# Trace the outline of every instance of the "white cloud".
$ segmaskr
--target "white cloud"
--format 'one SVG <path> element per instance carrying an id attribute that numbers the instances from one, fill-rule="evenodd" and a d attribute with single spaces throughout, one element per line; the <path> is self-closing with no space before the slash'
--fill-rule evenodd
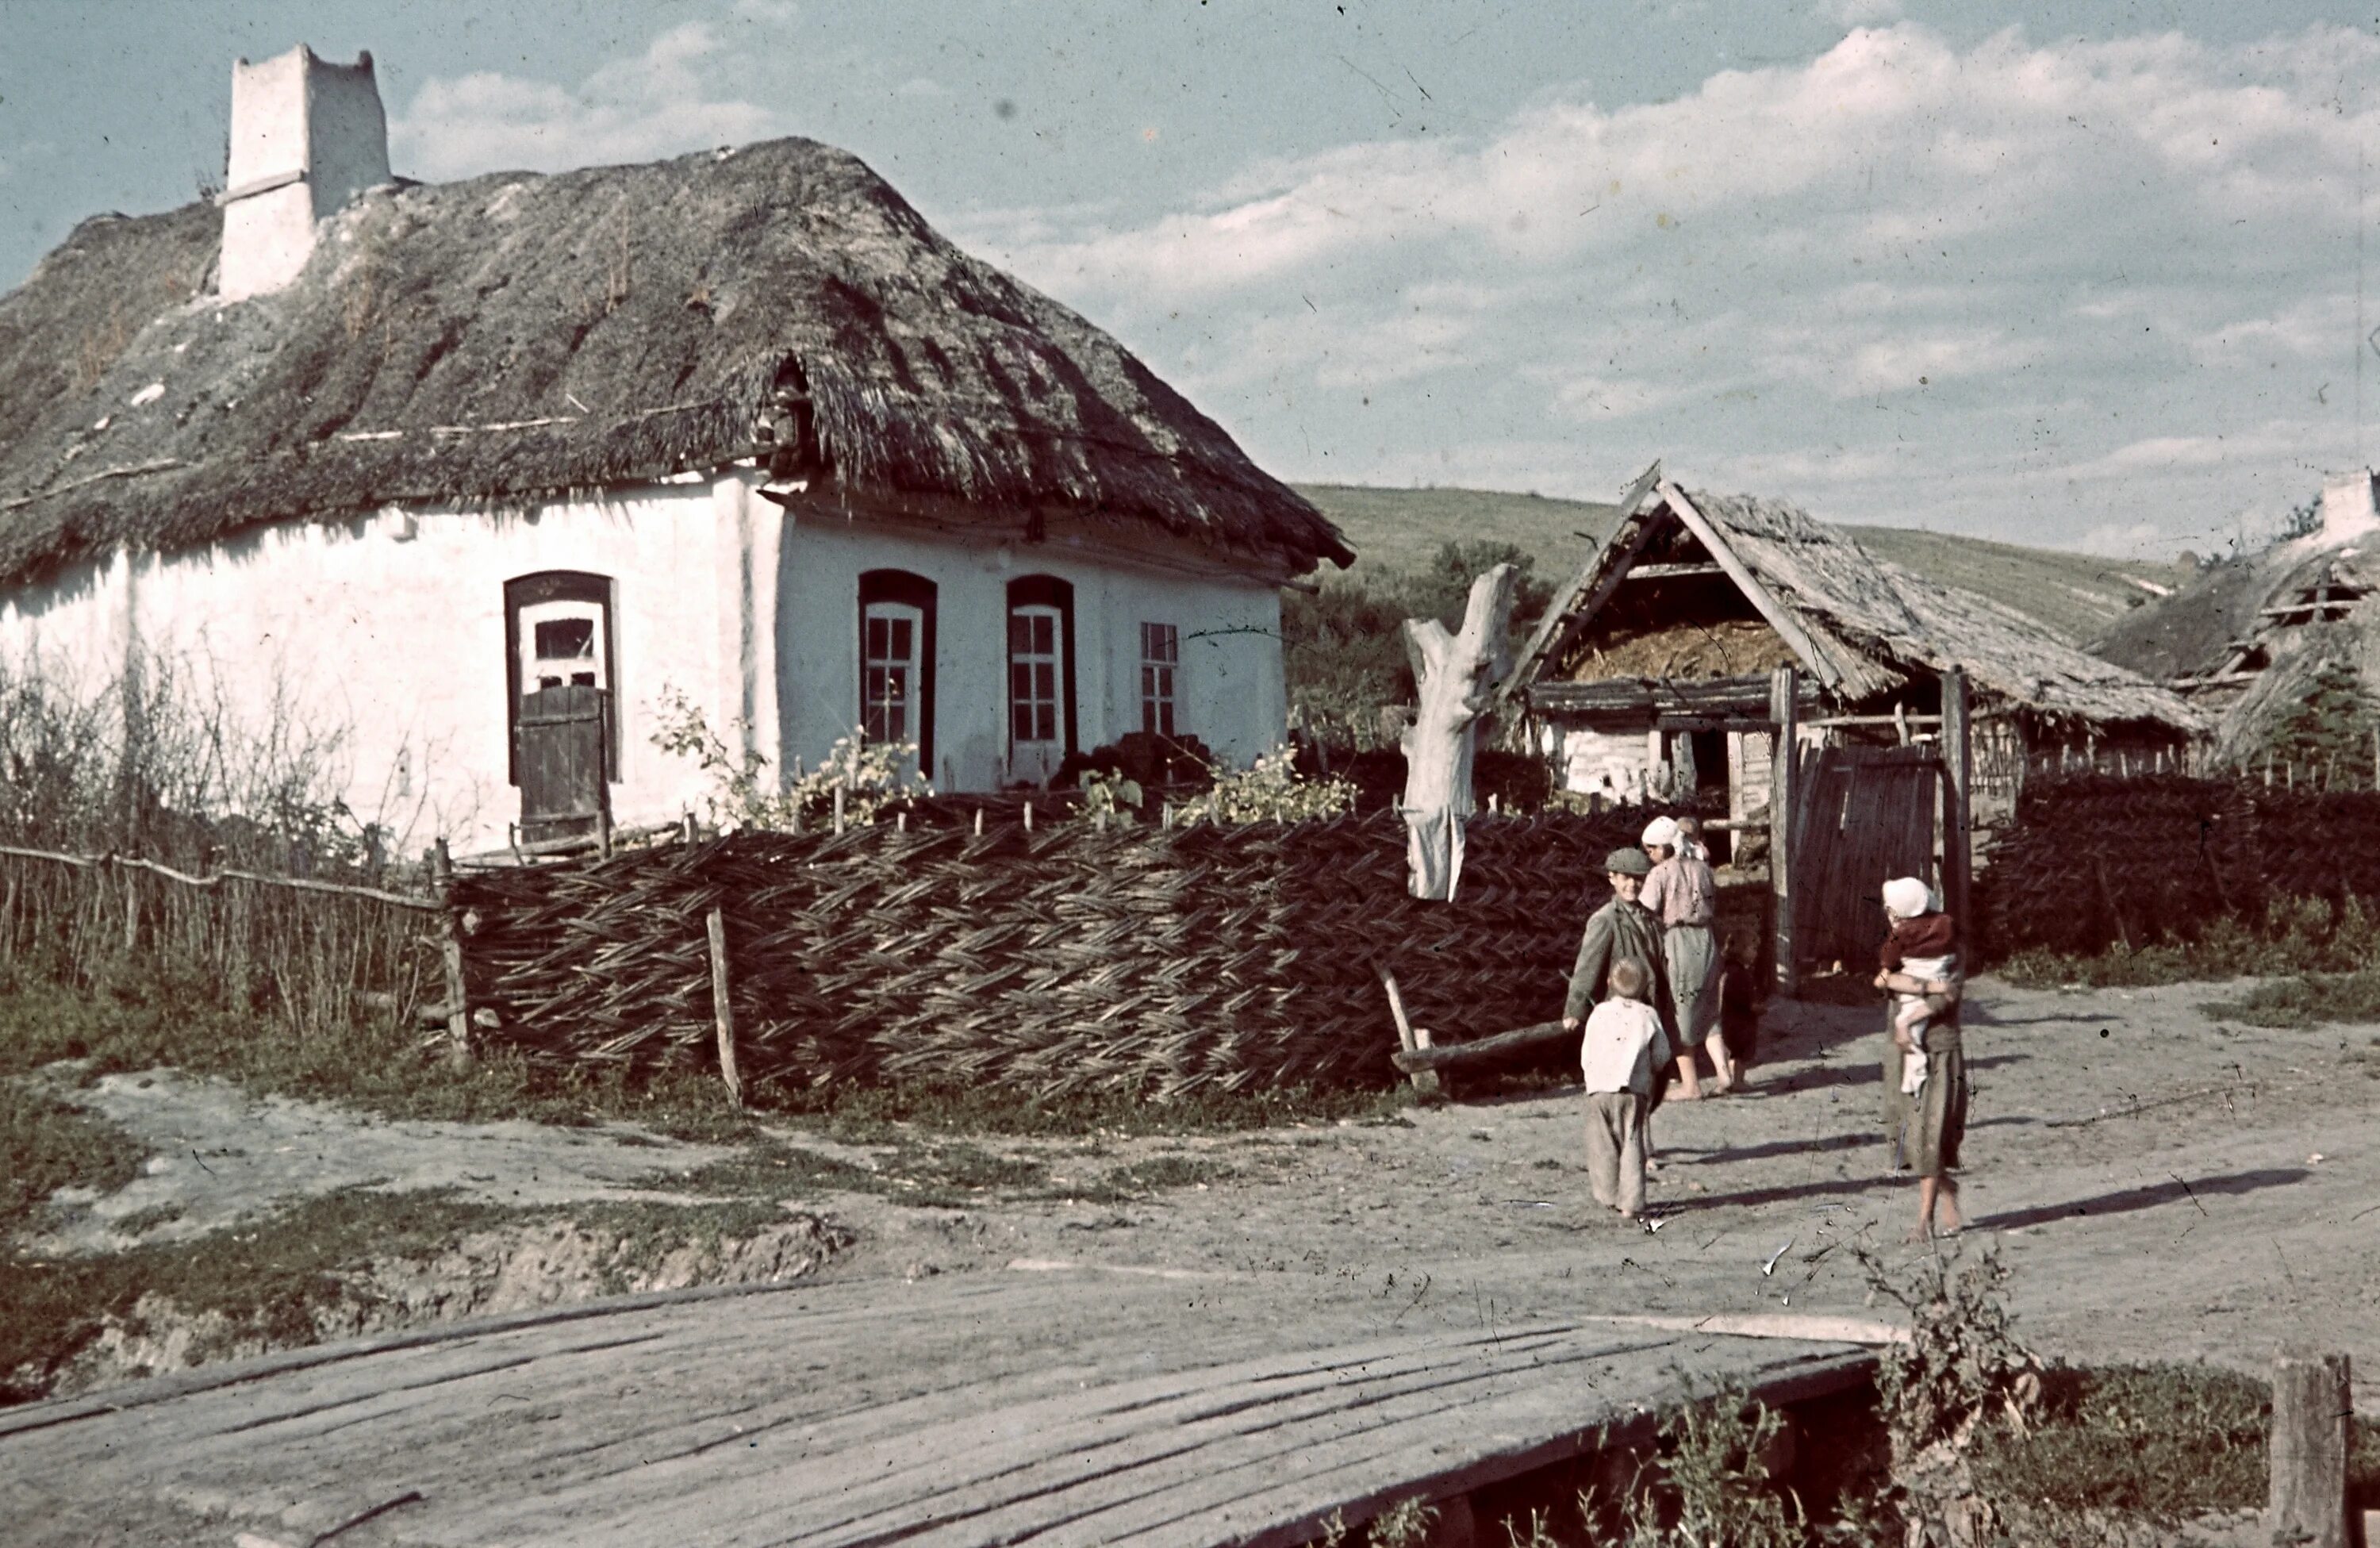
<path id="1" fill-rule="evenodd" d="M 2153 522 L 2140 521 L 2128 524 L 2105 523 L 2089 529 L 2074 545 L 2083 552 L 2121 559 L 2164 558 L 2171 555 L 2172 544 L 2165 532 Z"/>
<path id="2" fill-rule="evenodd" d="M 1470 138 L 1378 140 L 1245 167 L 1166 215 L 1118 226 L 1111 208 L 979 213 L 967 224 L 990 253 L 1121 333 L 1269 460 L 1304 476 L 1448 479 L 1461 466 L 1492 485 L 1600 494 L 1657 452 L 1696 480 L 1739 480 L 1846 519 L 1906 521 L 2067 543 L 2150 522 L 2172 535 L 2226 522 L 2357 457 L 2344 382 L 2352 317 L 2338 279 L 2351 270 L 2358 157 L 2380 137 L 2380 101 L 2362 110 L 2349 84 L 2380 66 L 2380 41 L 2340 27 L 2227 47 L 2173 34 L 2038 46 L 2012 29 L 1963 47 L 1907 21 L 1862 28 L 1803 63 L 1720 72 L 1673 101 L 1605 107 L 1581 91 L 1543 100 Z"/>
<path id="3" fill-rule="evenodd" d="M 490 71 L 431 79 L 392 124 L 392 144 L 401 171 L 432 180 L 453 179 L 497 169 L 554 170 L 583 165 L 649 160 L 715 145 L 745 142 L 785 132 L 775 111 L 743 100 L 711 96 L 723 43 L 709 25 L 696 20 L 661 33 L 638 55 L 605 64 L 576 88 Z"/>

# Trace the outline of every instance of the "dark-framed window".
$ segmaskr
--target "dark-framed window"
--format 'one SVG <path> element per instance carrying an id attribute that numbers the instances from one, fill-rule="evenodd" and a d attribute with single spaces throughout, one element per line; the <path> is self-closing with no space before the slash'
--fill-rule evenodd
<path id="1" fill-rule="evenodd" d="M 920 771 L 933 770 L 937 588 L 933 581 L 906 570 L 879 569 L 861 573 L 858 588 L 858 724 L 868 739 L 917 745 Z"/>
<path id="2" fill-rule="evenodd" d="M 523 697 L 547 687 L 590 686 L 603 690 L 613 706 L 618 703 L 619 661 L 616 644 L 616 585 L 611 578 L 588 572 L 556 570 L 532 573 L 504 582 L 504 602 L 508 782 L 519 784 L 519 717 Z M 613 784 L 621 780 L 622 718 L 615 709 L 606 716 L 605 760 Z"/>
<path id="3" fill-rule="evenodd" d="M 1008 583 L 1008 737 L 1012 759 L 1020 745 L 1054 744 L 1062 757 L 1078 750 L 1074 587 L 1057 577 L 1038 575 L 1019 578 Z"/>
<path id="4" fill-rule="evenodd" d="M 1144 732 L 1171 737 L 1176 734 L 1179 635 L 1177 625 L 1144 622 L 1140 626 L 1140 676 L 1141 728 Z"/>

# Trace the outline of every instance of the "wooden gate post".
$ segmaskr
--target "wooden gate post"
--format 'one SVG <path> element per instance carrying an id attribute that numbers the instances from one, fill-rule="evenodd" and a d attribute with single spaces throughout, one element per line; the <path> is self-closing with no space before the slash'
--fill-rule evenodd
<path id="1" fill-rule="evenodd" d="M 2301 1347 L 2284 1348 L 2274 1366 L 2269 1441 L 2270 1489 L 2266 1525 L 2276 1542 L 2289 1542 L 2309 1548 L 2349 1548 L 2347 1489 L 2349 1442 L 2352 1422 L 2349 1357 Z"/>
<path id="2" fill-rule="evenodd" d="M 1979 945 L 1975 922 L 1969 909 L 1973 860 L 1972 810 L 1973 772 L 1969 683 L 1963 670 L 1954 667 L 1941 674 L 1940 751 L 1945 772 L 1942 801 L 1944 906 L 1965 940 L 1968 960 L 1961 963 L 1961 970 L 1971 970 Z"/>
<path id="3" fill-rule="evenodd" d="M 1789 998 L 1798 993 L 1798 965 L 1795 954 L 1791 850 L 1797 810 L 1797 672 L 1788 664 L 1772 673 L 1770 713 L 1773 740 L 1768 858 L 1771 880 L 1776 989 Z"/>
<path id="4" fill-rule="evenodd" d="M 468 1063 L 472 1055 L 472 1014 L 468 1000 L 460 932 L 452 896 L 453 871 L 447 841 L 443 837 L 437 840 L 430 855 L 432 884 L 440 906 L 440 944 L 447 996 L 447 1021 L 450 1057 L 456 1063 Z"/>

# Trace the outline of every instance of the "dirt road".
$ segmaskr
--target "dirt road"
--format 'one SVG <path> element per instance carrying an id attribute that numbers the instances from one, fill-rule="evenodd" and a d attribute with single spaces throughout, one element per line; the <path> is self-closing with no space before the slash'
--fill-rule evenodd
<path id="1" fill-rule="evenodd" d="M 1036 1173 L 1031 1187 L 986 1186 L 963 1209 L 910 1207 L 882 1188 L 788 1199 L 856 1227 L 859 1240 L 821 1272 L 826 1282 L 992 1273 L 1042 1276 L 1061 1300 L 1089 1277 L 1301 1283 L 1318 1298 L 1354 1298 L 1422 1309 L 1460 1301 L 1475 1316 L 1866 1309 L 1870 1292 L 1849 1245 L 1859 1240 L 1902 1259 L 1914 1185 L 1885 1175 L 1875 1012 L 1805 1003 L 1778 1005 L 1767 1022 L 1755 1094 L 1666 1107 L 1655 1123 L 1664 1164 L 1653 1188 L 1658 1232 L 1625 1226 L 1585 1197 L 1575 1090 L 1417 1110 L 1386 1123 L 1181 1139 L 975 1141 Z M 2380 1040 L 2370 1026 L 2280 1032 L 2209 1019 L 2198 1007 L 2223 992 L 2206 984 L 2090 993 L 2022 991 L 1985 980 L 1973 991 L 1966 1038 L 1976 1090 L 1965 1165 L 1966 1249 L 1995 1242 L 2011 1266 L 2023 1332 L 2047 1353 L 2080 1360 L 2204 1358 L 2259 1369 L 2284 1335 L 2351 1349 L 2371 1408 L 2380 1399 Z M 165 1159 L 125 1193 L 87 1206 L 84 1233 L 162 1204 L 187 1206 L 167 1231 L 368 1177 L 383 1187 L 474 1186 L 496 1197 L 671 1197 L 673 1179 L 717 1152 L 601 1131 L 519 1132 L 532 1126 L 385 1125 L 118 1078 L 98 1098 L 111 1117 L 145 1135 Z M 839 1164 L 870 1164 L 869 1151 L 788 1132 L 789 1140 Z M 1125 1167 L 1155 1182 L 1115 1202 Z"/>

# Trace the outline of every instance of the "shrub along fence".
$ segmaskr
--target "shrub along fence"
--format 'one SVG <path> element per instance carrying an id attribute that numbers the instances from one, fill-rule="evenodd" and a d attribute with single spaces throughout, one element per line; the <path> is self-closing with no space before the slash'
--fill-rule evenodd
<path id="1" fill-rule="evenodd" d="M 637 1063 L 716 1059 L 709 919 L 721 914 L 737 1061 L 747 1082 L 811 1084 L 906 1079 L 992 1083 L 1044 1097 L 1099 1087 L 1163 1096 L 1193 1090 L 1388 1082 L 1395 1037 L 1379 974 L 1395 972 L 1412 1020 L 1447 1037 L 1478 1036 L 1557 1016 L 1585 915 L 1607 897 L 1601 862 L 1654 814 L 1643 808 L 1597 816 L 1481 817 L 1473 823 L 1459 898 L 1449 905 L 1406 896 L 1402 824 L 1390 813 L 1286 824 L 1100 827 L 1087 822 L 970 830 L 880 825 L 833 834 L 746 833 L 706 842 L 673 843 L 601 861 L 463 874 L 454 885 L 471 1004 L 496 1013 L 484 1040 L 547 1056 Z"/>
<path id="2" fill-rule="evenodd" d="M 2276 788 L 2247 781 L 2088 774 L 2029 785 L 1979 879 L 1977 903 L 1988 943 L 2000 955 L 2034 946 L 2088 956 L 2117 946 L 2144 946 L 2167 936 L 2193 938 L 2222 919 L 2259 926 L 2276 906 L 2319 898 L 2340 909 L 2351 897 L 2368 912 L 2380 908 L 2380 792 Z"/>

